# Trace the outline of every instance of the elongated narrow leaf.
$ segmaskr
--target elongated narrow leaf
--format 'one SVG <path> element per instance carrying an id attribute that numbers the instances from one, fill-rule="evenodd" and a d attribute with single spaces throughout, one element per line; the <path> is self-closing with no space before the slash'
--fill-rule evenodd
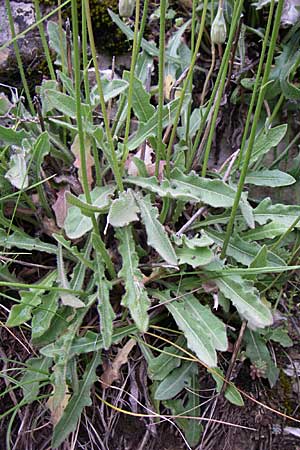
<path id="1" fill-rule="evenodd" d="M 218 318 L 214 315 L 208 306 L 203 306 L 200 302 L 195 296 L 189 294 L 184 296 L 184 304 L 185 308 L 194 318 L 202 328 L 204 333 L 209 337 L 214 347 L 218 350 L 223 351 L 227 351 L 228 345 L 226 330 L 224 323 Z"/>
<path id="2" fill-rule="evenodd" d="M 105 102 L 107 102 L 111 99 L 116 97 L 126 90 L 128 87 L 128 82 L 124 80 L 115 79 L 113 80 L 109 80 L 106 78 L 102 78 L 102 85 L 104 97 Z M 91 93 L 91 103 L 93 107 L 94 107 L 98 106 L 100 102 L 100 98 L 98 94 L 98 90 L 96 85 L 95 87 Z"/>
<path id="3" fill-rule="evenodd" d="M 0 125 L 0 141 L 7 145 L 14 145 L 21 146 L 22 142 L 23 139 L 29 137 L 29 135 L 25 130 L 21 130 L 17 131 L 13 128 L 9 127 L 10 128 Z"/>
<path id="4" fill-rule="evenodd" d="M 74 206 L 78 207 L 81 210 L 82 214 L 88 217 L 91 217 L 96 213 L 106 212 L 107 206 L 106 204 L 103 208 L 90 204 L 75 196 L 69 192 L 67 192 L 66 196 L 68 204 Z"/>
<path id="5" fill-rule="evenodd" d="M 33 147 L 32 152 L 34 154 L 35 158 L 35 162 L 38 167 L 38 170 L 40 170 L 42 164 L 45 156 L 49 153 L 50 149 L 49 134 L 46 132 L 42 132 L 44 133 L 40 134 Z"/>
<path id="6" fill-rule="evenodd" d="M 264 267 L 267 266 L 267 246 L 265 245 L 263 245 L 260 249 L 256 256 L 250 265 L 251 269 L 252 268 Z M 250 277 L 248 278 L 251 279 L 255 280 L 255 276 L 254 275 Z"/>
<path id="7" fill-rule="evenodd" d="M 110 347 L 112 341 L 113 325 L 113 321 L 115 317 L 115 314 L 110 302 L 110 291 L 113 285 L 107 279 L 105 275 L 105 269 L 103 261 L 99 252 L 96 251 L 96 260 L 95 275 L 97 288 L 98 310 L 100 318 L 100 325 L 101 333 L 103 338 L 104 348 L 107 349 Z M 97 239 L 97 235 L 93 235 L 93 240 Z"/>
<path id="8" fill-rule="evenodd" d="M 286 99 L 295 100 L 300 100 L 300 90 L 297 83 L 293 84 L 292 80 L 296 72 L 296 70 L 299 66 L 300 55 L 299 46 L 299 36 L 296 32 L 291 34 L 290 38 L 283 43 L 282 43 L 280 55 L 275 58 L 275 64 L 270 73 L 270 79 L 275 80 L 270 85 L 267 92 L 267 99 L 272 98 L 279 94 L 283 94 Z M 286 18 L 289 24 L 290 18 L 295 17 L 297 22 L 299 17 L 293 15 L 297 13 L 297 5 L 284 6 L 285 11 L 282 16 L 282 19 Z"/>
<path id="9" fill-rule="evenodd" d="M 85 281 L 86 271 L 88 267 L 90 267 L 88 264 L 82 263 L 80 259 L 74 267 L 73 272 L 71 278 L 70 285 L 71 289 L 75 290 L 79 290 L 83 289 L 83 286 Z M 86 243 L 84 250 L 82 252 L 82 259 L 84 262 L 88 260 L 89 259 L 92 248 L 91 237 L 89 236 Z M 92 270 L 95 269 L 93 265 Z M 87 303 L 89 303 L 89 299 L 88 298 Z"/>
<path id="10" fill-rule="evenodd" d="M 58 246 L 57 269 L 58 271 L 58 280 L 61 288 L 68 289 L 70 288 L 68 280 L 65 272 L 63 260 L 62 249 L 62 247 L 59 243 Z M 69 306 L 75 308 L 81 308 L 85 306 L 85 304 L 73 294 L 68 292 L 61 292 L 60 295 L 61 300 L 63 305 Z"/>
<path id="11" fill-rule="evenodd" d="M 63 334 L 65 330 L 67 321 L 70 319 L 70 310 L 66 307 L 60 309 L 59 313 L 54 314 L 49 327 L 43 335 L 36 337 L 35 336 L 33 340 L 33 334 L 32 337 L 32 344 L 40 349 L 41 348 L 59 340 L 59 336 Z M 47 356 L 49 355 L 44 355 Z"/>
<path id="12" fill-rule="evenodd" d="M 27 368 L 23 377 L 22 378 L 21 383 L 23 394 L 23 400 L 29 403 L 35 401 L 38 395 L 40 387 L 41 382 L 48 380 L 50 376 L 49 372 L 49 368 L 51 364 L 51 359 L 46 357 L 40 357 L 36 358 L 34 357 L 26 361 Z"/>
<path id="13" fill-rule="evenodd" d="M 249 267 L 249 268 L 227 268 L 215 271 L 215 275 L 225 277 L 233 275 L 241 275 L 239 276 L 247 275 L 245 276 L 252 275 L 258 275 L 270 273 L 282 273 L 299 269 L 300 265 L 292 266 L 285 265 L 283 266 L 272 266 L 274 267 L 267 266 L 256 268 Z M 208 269 L 207 265 L 204 269 Z M 212 270 L 214 269 L 209 269 Z"/>
<path id="14" fill-rule="evenodd" d="M 35 341 L 41 336 L 49 329 L 51 322 L 54 317 L 56 313 L 58 308 L 59 294 L 57 291 L 52 291 L 47 294 L 39 294 L 41 298 L 41 302 L 39 306 L 35 308 L 32 312 L 32 332 L 31 337 L 32 341 Z"/>
<path id="15" fill-rule="evenodd" d="M 121 229 L 117 229 L 116 236 L 120 243 L 119 246 L 119 251 L 122 257 L 122 268 L 118 275 L 124 279 L 125 285 L 125 294 L 122 299 L 122 305 L 128 307 L 132 317 L 139 329 L 144 332 L 148 329 L 149 319 L 147 312 L 150 302 L 143 281 L 143 275 L 138 266 L 139 260 L 136 252 L 134 240 L 131 227 L 128 226 Z"/>
<path id="16" fill-rule="evenodd" d="M 300 217 L 300 205 L 294 205 L 274 204 L 273 206 L 270 198 L 266 198 L 253 210 L 254 216 L 256 222 L 262 225 L 272 221 L 281 224 L 285 224 L 287 228 L 291 226 L 295 220 Z M 201 222 L 201 228 L 207 227 L 216 224 L 224 224 L 228 223 L 229 217 L 228 211 L 224 213 L 218 215 L 210 216 Z M 236 216 L 236 220 L 242 220 L 243 216 L 239 212 Z M 300 221 L 295 226 L 295 228 L 300 228 Z M 200 228 L 200 224 L 194 227 L 196 228 Z"/>
<path id="17" fill-rule="evenodd" d="M 1 229 L 0 232 L 0 247 L 5 247 L 6 249 L 10 249 L 14 247 L 25 250 L 34 251 L 32 250 L 53 254 L 57 254 L 57 246 L 52 244 L 46 243 L 37 238 L 33 238 L 22 232 L 16 231 L 8 236 L 5 231 Z"/>
<path id="18" fill-rule="evenodd" d="M 251 158 L 251 164 L 252 164 L 269 151 L 274 147 L 278 145 L 285 135 L 287 130 L 287 125 L 283 124 L 272 128 L 267 130 L 264 129 L 259 135 L 256 140 L 252 151 Z M 245 157 L 245 151 L 241 161 L 241 165 L 243 164 Z M 237 164 L 234 165 L 237 167 Z"/>
<path id="19" fill-rule="evenodd" d="M 267 334 L 267 338 L 273 340 L 271 341 L 277 342 L 284 347 L 292 347 L 293 345 L 293 340 L 289 337 L 288 332 L 288 330 L 283 327 L 278 327 L 278 328 L 270 330 L 269 334 L 268 332 Z"/>
<path id="20" fill-rule="evenodd" d="M 47 405 L 50 411 L 52 423 L 55 425 L 58 423 L 62 416 L 64 410 L 69 400 L 70 395 L 69 394 L 68 387 L 66 379 L 66 375 L 68 363 L 69 362 L 65 359 L 64 363 L 60 363 L 55 364 L 52 368 L 51 383 L 52 381 L 53 387 L 52 396 L 48 400 Z"/>
<path id="21" fill-rule="evenodd" d="M 155 114 L 155 108 L 150 102 L 151 95 L 147 92 L 144 86 L 146 84 L 146 80 L 143 85 L 142 80 L 134 78 L 133 88 L 132 107 L 134 112 L 138 119 L 141 124 L 145 124 L 150 121 Z M 153 149 L 157 147 L 156 137 L 152 136 L 154 137 L 149 137 L 149 142 Z M 129 79 L 129 72 L 124 72 L 123 76 Z M 149 70 L 146 66 L 145 71 L 146 75 Z M 147 176 L 146 174 L 142 176 Z"/>
<path id="22" fill-rule="evenodd" d="M 66 327 L 67 320 L 65 322 L 63 332 L 60 337 L 56 340 L 55 345 L 60 349 L 53 357 L 55 365 L 53 366 L 51 379 L 53 386 L 53 393 L 48 401 L 48 405 L 51 411 L 52 420 L 55 425 L 60 421 L 65 408 L 69 401 L 69 397 L 67 381 L 67 373 L 71 370 L 71 366 L 75 362 L 70 353 L 72 343 L 85 315 L 85 309 L 75 310 L 73 315 L 74 319 L 70 321 L 70 316 L 68 317 L 69 321 L 69 325 Z"/>
<path id="23" fill-rule="evenodd" d="M 151 97 L 144 87 L 142 83 L 139 79 L 135 77 L 133 84 L 133 88 L 132 107 L 135 114 L 139 121 L 146 123 L 153 115 L 155 111 L 154 106 L 150 102 Z M 129 72 L 124 71 L 123 76 L 129 82 Z"/>
<path id="24" fill-rule="evenodd" d="M 23 189 L 27 188 L 29 184 L 28 171 L 26 162 L 25 151 L 21 150 L 11 155 L 9 162 L 9 170 L 6 172 L 5 177 L 15 188 L 19 189 Z"/>
<path id="25" fill-rule="evenodd" d="M 246 177 L 245 183 L 250 184 L 261 186 L 278 187 L 291 185 L 297 181 L 290 175 L 286 173 L 279 170 L 263 170 L 261 171 L 257 171 L 249 172 Z"/>
<path id="26" fill-rule="evenodd" d="M 173 346 L 165 346 L 162 353 L 157 357 L 151 359 L 148 364 L 148 369 L 149 375 L 151 379 L 160 381 L 166 378 L 171 371 L 176 368 L 180 366 L 181 362 L 181 359 L 175 356 L 182 354 L 181 350 L 177 347 Z M 184 344 L 185 340 L 183 336 L 181 336 L 176 340 L 175 344 L 180 347 Z"/>
<path id="27" fill-rule="evenodd" d="M 243 406 L 244 402 L 242 397 L 238 390 L 232 384 L 228 384 L 225 390 L 225 398 L 231 403 L 237 406 Z M 220 392 L 222 388 L 224 383 L 223 379 L 225 378 L 223 373 L 220 368 L 215 368 L 214 371 L 210 372 L 213 378 L 216 382 L 216 386 L 217 392 Z"/>
<path id="28" fill-rule="evenodd" d="M 267 377 L 270 383 L 272 388 L 276 382 L 278 378 L 279 373 L 279 369 L 275 365 L 272 359 L 269 351 L 265 341 L 260 335 L 260 334 L 251 330 L 246 330 L 244 337 L 244 341 L 246 342 L 246 355 L 251 361 L 253 365 L 261 369 L 261 373 L 263 377 Z"/>
<path id="29" fill-rule="evenodd" d="M 254 329 L 263 328 L 274 323 L 270 309 L 260 300 L 258 292 L 251 282 L 244 279 L 238 276 L 233 275 L 231 276 L 226 276 L 217 278 L 214 280 L 223 295 L 231 301 L 237 309 L 241 317 L 247 320 L 249 328 Z"/>
<path id="30" fill-rule="evenodd" d="M 104 345 L 103 336 L 97 333 L 91 331 L 87 331 L 85 335 L 80 337 L 75 337 L 70 348 L 69 353 L 69 357 L 72 357 L 76 355 L 93 352 L 103 349 Z M 138 332 L 138 329 L 136 325 L 130 325 L 128 326 L 119 328 L 114 331 L 112 337 L 112 343 L 114 344 L 119 343 L 122 339 Z M 53 358 L 58 356 L 61 352 L 61 342 L 56 342 L 45 346 L 39 351 L 44 355 Z"/>
<path id="31" fill-rule="evenodd" d="M 194 109 L 190 117 L 190 122 L 189 135 L 190 139 L 192 139 L 196 133 L 199 128 L 200 123 L 202 119 L 206 109 L 206 107 L 202 106 L 202 107 Z M 178 127 L 177 131 L 179 139 L 184 139 L 186 135 L 186 128 L 187 127 L 183 126 L 182 127 Z"/>
<path id="32" fill-rule="evenodd" d="M 41 304 L 43 295 L 46 290 L 32 290 L 25 291 L 20 291 L 21 300 L 19 304 L 13 305 L 10 312 L 6 325 L 9 327 L 14 327 L 22 324 L 26 322 L 32 318 L 32 310 L 36 307 Z M 52 286 L 55 281 L 57 276 L 57 272 L 53 271 L 44 279 L 42 281 L 45 286 Z M 41 281 L 39 279 L 39 284 Z"/>
<path id="33" fill-rule="evenodd" d="M 232 207 L 236 191 L 221 180 L 212 180 L 201 177 L 192 172 L 188 175 L 183 174 L 179 169 L 175 168 L 172 172 L 170 181 L 164 180 L 160 185 L 155 177 L 144 178 L 140 177 L 133 177 L 125 180 L 157 194 L 163 197 L 169 197 L 174 199 L 192 202 L 202 202 L 215 207 Z"/>
<path id="34" fill-rule="evenodd" d="M 203 329 L 203 322 L 199 324 L 198 317 L 195 317 L 193 309 L 189 306 L 185 307 L 185 301 L 174 301 L 166 303 L 166 307 L 172 315 L 178 326 L 183 332 L 186 339 L 188 347 L 193 351 L 194 351 L 198 358 L 210 367 L 215 367 L 217 364 L 217 357 L 215 348 L 212 342 L 210 331 L 207 334 L 207 328 Z M 163 303 L 171 299 L 169 292 L 160 292 L 155 294 Z M 201 314 L 200 309 L 197 309 L 197 306 L 193 305 L 196 310 Z M 219 337 L 220 341 L 222 341 L 222 337 Z"/>
<path id="35" fill-rule="evenodd" d="M 152 116 L 146 123 L 142 123 L 139 128 L 135 135 L 128 141 L 128 148 L 130 151 L 134 150 L 147 139 L 150 137 L 155 137 L 157 133 L 158 115 L 157 109 Z M 179 103 L 179 99 L 175 99 L 163 108 L 163 115 L 162 122 L 164 127 L 171 123 L 174 121 L 177 109 Z M 188 103 L 189 95 L 186 95 L 183 107 L 184 109 Z"/>
<path id="36" fill-rule="evenodd" d="M 237 261 L 246 266 L 250 265 L 257 255 L 261 248 L 259 244 L 255 242 L 250 243 L 240 237 L 239 235 L 235 234 L 230 240 L 227 249 L 227 255 L 233 257 Z M 267 258 L 268 266 L 281 266 L 285 265 L 284 260 L 269 250 L 267 253 Z M 208 237 L 209 236 L 214 239 L 215 243 L 220 246 L 222 246 L 224 241 L 224 234 L 215 231 L 210 229 L 211 230 L 207 230 Z M 243 238 L 247 237 L 247 232 L 243 234 Z M 257 230 L 250 230 L 249 233 L 255 232 Z"/>
<path id="37" fill-rule="evenodd" d="M 68 117 L 76 119 L 76 103 L 75 99 L 70 96 L 55 90 L 48 89 L 44 91 L 47 101 L 52 107 L 52 109 L 56 109 L 58 110 Z M 88 112 L 88 105 L 82 103 L 81 107 L 83 112 Z"/>
<path id="38" fill-rule="evenodd" d="M 8 99 L 8 97 L 3 93 L 1 93 L 0 98 L 0 115 L 3 116 L 11 109 L 12 105 Z"/>
<path id="39" fill-rule="evenodd" d="M 234 386 L 231 384 L 227 386 L 227 387 L 224 395 L 227 400 L 231 403 L 237 406 L 244 406 L 244 401 L 242 396 L 235 386 Z"/>
<path id="40" fill-rule="evenodd" d="M 109 211 L 108 218 L 108 222 L 114 227 L 123 227 L 134 221 L 138 220 L 137 214 L 139 211 L 135 198 L 130 188 L 128 191 L 120 193 L 119 198 L 112 201 Z"/>
<path id="41" fill-rule="evenodd" d="M 39 182 L 41 175 L 42 166 L 45 156 L 49 154 L 50 150 L 50 145 L 49 134 L 46 132 L 42 132 L 44 133 L 40 134 L 33 147 L 32 152 L 32 157 L 34 161 L 35 165 L 35 182 Z M 51 215 L 52 211 L 48 203 L 47 197 L 45 192 L 45 188 L 43 184 L 39 184 L 37 187 L 38 194 L 40 203 L 44 206 L 46 213 L 47 214 Z"/>
<path id="42" fill-rule="evenodd" d="M 133 40 L 134 36 L 134 33 L 132 29 L 127 25 L 125 23 L 119 16 L 109 9 L 108 10 L 111 18 L 126 36 L 128 40 Z M 149 55 L 154 56 L 159 56 L 159 51 L 154 42 L 150 42 L 143 38 L 142 37 L 141 44 L 141 48 L 146 51 Z M 173 58 L 168 55 L 166 55 L 166 60 L 168 61 L 177 62 L 178 64 L 182 63 L 180 58 Z"/>
<path id="43" fill-rule="evenodd" d="M 42 292 L 36 291 L 20 291 L 21 299 L 21 303 L 13 306 L 10 311 L 8 319 L 6 323 L 7 327 L 14 327 L 26 322 L 31 319 L 32 315 L 32 309 L 39 304 L 40 305 Z"/>
<path id="44" fill-rule="evenodd" d="M 213 252 L 208 248 L 202 247 L 204 248 L 200 248 L 191 249 L 187 247 L 183 247 L 176 250 L 176 254 L 179 259 L 179 265 L 184 264 L 188 264 L 194 268 L 201 266 L 204 266 L 212 261 L 213 257 Z"/>
<path id="45" fill-rule="evenodd" d="M 201 413 L 200 404 L 200 400 L 198 395 L 193 392 L 199 391 L 199 378 L 197 373 L 192 375 L 191 382 L 191 389 L 187 393 L 188 401 L 181 399 L 172 400 L 168 400 L 163 402 L 164 405 L 171 410 L 172 415 L 176 417 L 176 422 L 183 432 L 190 446 L 195 447 L 199 442 L 203 428 L 199 421 L 194 419 L 195 418 L 200 417 Z M 180 417 L 188 415 L 190 419 Z"/>
<path id="46" fill-rule="evenodd" d="M 295 220 L 300 217 L 300 206 L 296 205 L 292 205 L 276 204 L 272 205 L 270 198 L 265 198 L 254 210 L 255 221 L 262 225 L 269 221 L 273 221 L 282 224 L 286 224 L 289 228 Z M 300 220 L 295 227 L 300 228 Z"/>
<path id="47" fill-rule="evenodd" d="M 139 206 L 142 219 L 146 229 L 148 245 L 152 246 L 167 263 L 177 267 L 177 257 L 172 245 L 164 228 L 157 218 L 158 216 L 158 211 L 156 207 L 152 206 L 149 195 L 144 198 L 140 196 L 136 196 L 136 199 Z"/>
<path id="48" fill-rule="evenodd" d="M 85 258 L 84 253 L 80 252 L 76 246 L 75 245 L 71 245 L 71 242 L 65 239 L 62 235 L 54 234 L 51 236 L 58 242 L 79 261 L 85 266 L 91 269 L 92 270 L 94 269 L 92 261 L 89 260 Z"/>
<path id="49" fill-rule="evenodd" d="M 91 218 L 83 214 L 81 210 L 78 206 L 71 206 L 68 210 L 67 216 L 64 225 L 67 236 L 71 239 L 76 239 L 82 236 L 92 229 L 92 222 Z M 96 187 L 91 191 L 91 195 L 92 205 L 104 211 L 108 207 L 110 202 L 110 198 L 113 194 L 115 187 L 113 186 L 106 186 L 102 187 Z M 86 204 L 85 194 L 79 195 L 79 200 Z M 95 213 L 96 218 L 100 213 Z"/>
<path id="50" fill-rule="evenodd" d="M 191 383 L 191 379 L 192 375 L 198 372 L 197 364 L 194 362 L 183 362 L 180 367 L 175 369 L 160 383 L 155 391 L 154 396 L 155 400 L 166 400 L 170 399 L 174 397 L 185 387 L 189 387 Z"/>
<path id="51" fill-rule="evenodd" d="M 285 233 L 289 227 L 288 226 L 288 225 L 284 223 L 275 222 L 271 222 L 264 225 L 257 227 L 254 229 L 243 233 L 243 239 L 245 239 L 245 241 L 251 241 L 251 245 L 255 245 L 254 241 L 266 239 L 272 239 Z"/>
<path id="52" fill-rule="evenodd" d="M 73 82 L 71 78 L 61 71 L 57 70 L 57 74 L 58 78 L 62 83 L 65 90 L 70 96 L 75 97 L 75 92 Z"/>
<path id="53" fill-rule="evenodd" d="M 49 38 L 49 43 L 50 47 L 54 50 L 56 55 L 56 59 L 55 63 L 61 66 L 63 61 L 67 61 L 67 42 L 66 33 L 59 25 L 59 23 L 49 20 L 47 23 L 47 31 Z"/>
<path id="54" fill-rule="evenodd" d="M 252 363 L 262 362 L 266 363 L 271 360 L 271 357 L 265 342 L 259 334 L 250 330 L 246 330 L 244 337 L 244 339 L 247 344 L 246 350 L 246 354 L 250 359 Z"/>
<path id="55" fill-rule="evenodd" d="M 185 246 L 190 249 L 193 249 L 206 247 L 211 246 L 214 242 L 214 240 L 210 238 L 206 232 L 202 231 L 200 237 L 197 235 L 191 238 L 189 238 L 185 235 L 183 235 L 179 237 L 175 236 L 174 240 L 175 240 L 176 245 L 181 246 L 181 245 Z"/>
<path id="56" fill-rule="evenodd" d="M 143 85 L 145 85 L 148 77 L 147 71 L 149 68 L 153 69 L 153 59 L 147 52 L 143 51 L 141 51 L 138 56 L 137 59 L 135 69 L 135 75 L 138 80 L 140 80 Z"/>
<path id="57" fill-rule="evenodd" d="M 222 181 L 218 180 L 211 180 L 200 177 L 193 172 L 188 175 L 183 174 L 179 169 L 175 168 L 172 172 L 171 177 L 171 188 L 176 191 L 182 192 L 192 196 L 199 201 L 214 207 L 231 207 L 236 194 L 235 190 Z"/>
<path id="58" fill-rule="evenodd" d="M 84 408 L 91 405 L 90 390 L 97 379 L 96 370 L 101 361 L 100 353 L 96 353 L 91 362 L 86 369 L 83 377 L 79 384 L 78 390 L 71 398 L 60 420 L 54 428 L 52 444 L 52 448 L 57 448 L 76 427 Z"/>
<path id="59" fill-rule="evenodd" d="M 244 191 L 241 196 L 241 199 L 239 205 L 242 215 L 249 228 L 253 229 L 254 227 L 255 229 L 255 222 L 253 209 L 249 202 L 247 198 L 248 194 Z"/>
<path id="60" fill-rule="evenodd" d="M 180 26 L 172 35 L 168 42 L 166 49 L 166 53 L 170 56 L 175 58 L 178 57 L 182 59 L 181 64 L 182 70 L 186 68 L 190 61 L 191 56 L 188 48 L 184 55 L 187 59 L 186 61 L 181 53 L 180 55 L 180 49 L 183 44 L 183 36 L 187 29 L 191 25 L 191 20 L 188 20 Z M 166 69 L 166 73 L 176 77 L 176 67 L 172 64 L 168 63 Z"/>

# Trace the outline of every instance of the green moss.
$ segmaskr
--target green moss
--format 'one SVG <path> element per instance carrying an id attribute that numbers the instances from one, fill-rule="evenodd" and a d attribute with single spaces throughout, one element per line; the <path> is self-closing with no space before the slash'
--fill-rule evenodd
<path id="1" fill-rule="evenodd" d="M 284 409 L 286 413 L 286 414 L 291 415 L 294 409 L 293 401 L 293 395 L 292 382 L 290 377 L 288 377 L 281 369 L 279 378 L 280 386 L 283 391 L 282 400 Z"/>
<path id="2" fill-rule="evenodd" d="M 126 52 L 129 48 L 129 44 L 121 30 L 114 24 L 109 15 L 107 9 L 109 8 L 115 12 L 118 12 L 118 0 L 90 0 L 90 7 L 95 40 L 98 50 L 116 55 Z M 40 0 L 40 5 L 51 6 L 57 6 L 57 0 Z M 64 11 L 64 16 L 71 16 L 70 11 L 70 7 Z M 79 13 L 79 19 L 80 21 L 81 0 L 77 0 Z"/>

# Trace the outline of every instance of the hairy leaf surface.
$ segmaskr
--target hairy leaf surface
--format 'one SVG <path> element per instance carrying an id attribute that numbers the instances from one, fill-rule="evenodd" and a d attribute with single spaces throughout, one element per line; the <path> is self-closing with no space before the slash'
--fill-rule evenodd
<path id="1" fill-rule="evenodd" d="M 67 236 L 71 239 L 76 239 L 81 237 L 85 234 L 92 229 L 92 219 L 83 213 L 80 207 L 76 206 L 71 206 L 68 210 L 67 216 L 64 225 Z M 105 210 L 109 206 L 110 202 L 110 198 L 113 194 L 116 187 L 112 186 L 95 187 L 91 193 L 92 206 Z M 88 210 L 90 206 L 86 203 L 86 199 L 84 194 L 79 195 L 79 200 L 84 203 L 84 204 Z M 95 214 L 96 218 L 99 214 L 99 212 Z"/>
<path id="2" fill-rule="evenodd" d="M 132 177 L 125 180 L 152 192 L 154 192 L 162 197 L 167 197 L 188 202 L 202 202 L 214 207 L 231 207 L 233 203 L 236 194 L 235 190 L 221 180 L 214 180 L 203 178 L 192 172 L 188 175 L 183 174 L 179 169 L 175 168 L 172 172 L 170 181 L 165 180 L 161 183 L 154 177 L 145 178 L 139 177 Z"/>
<path id="3" fill-rule="evenodd" d="M 255 171 L 251 172 L 249 171 L 246 177 L 245 182 L 247 184 L 253 184 L 259 186 L 279 187 L 283 186 L 287 186 L 292 184 L 297 181 L 290 175 L 286 173 L 279 170 L 263 170 L 261 171 Z"/>
<path id="4" fill-rule="evenodd" d="M 166 400 L 170 399 L 174 397 L 185 387 L 190 386 L 191 382 L 191 378 L 193 374 L 197 373 L 198 370 L 196 362 L 183 362 L 179 368 L 175 368 L 164 380 L 160 382 L 154 394 L 154 398 L 157 400 Z"/>
<path id="5" fill-rule="evenodd" d="M 108 222 L 114 227 L 123 227 L 134 221 L 138 220 L 137 214 L 139 211 L 135 198 L 131 190 L 120 193 L 118 198 L 112 201 L 109 211 L 108 216 Z"/>
<path id="6" fill-rule="evenodd" d="M 103 261 L 99 252 L 95 251 L 96 255 L 95 280 L 97 288 L 98 311 L 100 318 L 100 328 L 103 339 L 104 348 L 107 349 L 110 347 L 112 341 L 113 325 L 113 321 L 115 317 L 115 314 L 110 302 L 110 292 L 112 285 L 110 281 L 108 281 L 105 275 L 105 269 Z M 97 235 L 93 235 L 93 239 L 97 239 Z"/>
<path id="7" fill-rule="evenodd" d="M 149 196 L 146 197 L 136 196 L 136 199 L 139 206 L 142 219 L 146 229 L 147 235 L 148 245 L 152 246 L 167 263 L 177 267 L 177 257 L 169 238 L 164 228 L 157 218 L 158 216 L 158 211 L 156 207 L 152 206 Z"/>
<path id="8" fill-rule="evenodd" d="M 144 276 L 138 267 L 139 260 L 136 252 L 134 240 L 131 227 L 128 226 L 121 229 L 116 229 L 116 236 L 119 241 L 119 251 L 122 257 L 122 268 L 118 275 L 124 279 L 125 285 L 125 293 L 122 299 L 122 305 L 128 307 L 132 317 L 139 329 L 144 332 L 148 329 L 149 319 L 147 312 L 150 302 L 147 292 L 143 283 Z"/>
<path id="9" fill-rule="evenodd" d="M 247 320 L 249 328 L 254 329 L 259 328 L 263 328 L 274 323 L 270 309 L 261 301 L 257 290 L 250 281 L 245 280 L 241 277 L 234 275 L 230 276 L 226 276 L 215 279 L 215 282 L 225 297 L 231 301 L 237 309 L 241 317 Z"/>
<path id="10" fill-rule="evenodd" d="M 79 383 L 78 391 L 74 393 L 67 405 L 60 420 L 54 428 L 52 443 L 52 448 L 57 448 L 76 427 L 84 408 L 91 405 L 90 391 L 97 378 L 96 371 L 97 367 L 101 362 L 100 354 L 97 351 L 94 355 L 92 360 L 85 370 L 82 380 Z"/>

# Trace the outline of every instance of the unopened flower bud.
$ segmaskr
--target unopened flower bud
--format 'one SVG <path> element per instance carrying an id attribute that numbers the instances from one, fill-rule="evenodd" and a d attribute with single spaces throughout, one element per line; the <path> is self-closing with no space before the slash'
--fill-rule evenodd
<path id="1" fill-rule="evenodd" d="M 222 7 L 219 7 L 217 13 L 217 14 L 212 24 L 211 31 L 211 39 L 214 44 L 222 44 L 225 42 L 227 34 L 226 24 Z"/>
<path id="2" fill-rule="evenodd" d="M 135 0 L 119 0 L 119 15 L 122 17 L 131 17 L 133 14 L 135 6 Z"/>

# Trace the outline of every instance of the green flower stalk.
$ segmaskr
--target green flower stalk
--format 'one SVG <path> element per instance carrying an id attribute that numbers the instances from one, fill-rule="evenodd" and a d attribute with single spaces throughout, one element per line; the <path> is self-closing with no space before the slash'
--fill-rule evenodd
<path id="1" fill-rule="evenodd" d="M 122 17 L 131 17 L 133 14 L 135 6 L 135 0 L 119 0 L 119 15 Z"/>
<path id="2" fill-rule="evenodd" d="M 227 31 L 226 24 L 224 16 L 223 9 L 220 5 L 218 8 L 217 14 L 212 24 L 211 31 L 211 37 L 212 43 L 217 44 L 222 44 L 225 42 L 227 35 Z"/>

